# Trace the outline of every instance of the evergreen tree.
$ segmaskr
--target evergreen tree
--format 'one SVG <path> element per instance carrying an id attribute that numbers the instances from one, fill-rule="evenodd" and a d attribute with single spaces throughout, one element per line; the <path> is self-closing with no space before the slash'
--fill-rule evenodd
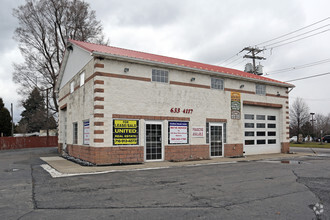
<path id="1" fill-rule="evenodd" d="M 23 102 L 23 106 L 25 109 L 21 114 L 22 117 L 19 123 L 20 127 L 22 128 L 22 127 L 26 129 L 26 132 L 38 132 L 42 129 L 47 129 L 47 111 L 45 105 L 44 100 L 42 96 L 37 88 L 35 88 L 30 94 L 28 98 Z M 52 117 L 48 119 L 49 129 L 56 128 L 56 123 L 53 117 Z"/>
<path id="2" fill-rule="evenodd" d="M 11 136 L 11 121 L 12 119 L 9 112 L 7 108 L 4 107 L 3 99 L 1 97 L 0 99 L 0 137 L 2 133 L 4 137 L 5 136 Z"/>

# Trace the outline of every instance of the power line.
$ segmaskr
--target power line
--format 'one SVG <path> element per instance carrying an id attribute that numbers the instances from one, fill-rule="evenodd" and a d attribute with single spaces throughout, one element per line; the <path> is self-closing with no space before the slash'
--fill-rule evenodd
<path id="1" fill-rule="evenodd" d="M 307 38 L 312 37 L 316 35 L 321 34 L 330 30 L 330 29 L 327 29 L 327 30 L 320 32 L 319 32 L 315 34 L 304 37 L 296 40 L 292 41 L 282 44 L 269 48 L 272 49 L 277 48 L 285 45 L 299 41 Z"/>
<path id="2" fill-rule="evenodd" d="M 323 19 L 312 24 L 296 30 L 291 32 L 287 34 L 282 35 L 280 36 L 267 41 L 257 44 L 257 46 L 259 46 L 263 44 L 268 43 L 275 40 L 285 37 L 292 34 L 308 28 L 315 25 L 325 21 L 329 19 L 330 19 L 330 17 L 326 17 L 328 18 Z"/>
<path id="3" fill-rule="evenodd" d="M 272 71 L 267 71 L 269 72 L 265 74 L 267 75 L 271 75 L 278 74 L 290 71 L 292 71 L 296 70 L 310 67 L 323 64 L 329 62 L 330 62 L 330 58 L 328 59 L 322 60 L 306 64 L 305 64 L 298 66 L 287 68 L 280 69 Z"/>
<path id="4" fill-rule="evenodd" d="M 217 64 L 220 65 L 227 63 L 226 62 L 230 60 L 236 56 L 240 55 L 239 54 L 239 53 L 243 52 L 242 51 L 238 53 L 237 53 L 234 55 L 223 61 Z"/>
<path id="5" fill-rule="evenodd" d="M 326 72 L 328 73 L 324 73 L 310 76 L 301 78 L 294 79 L 286 81 L 284 82 L 290 82 L 302 80 L 306 79 L 313 78 L 326 75 L 330 74 L 330 72 Z"/>
<path id="6" fill-rule="evenodd" d="M 325 25 L 321 27 L 308 31 L 304 33 L 299 34 L 297 35 L 283 40 L 273 43 L 263 46 L 263 47 L 267 48 L 267 47 L 281 43 L 295 38 L 305 35 L 309 33 L 314 32 L 318 30 L 322 29 L 328 26 L 330 26 L 330 24 L 326 24 L 328 25 Z"/>
<path id="7" fill-rule="evenodd" d="M 227 67 L 228 65 L 233 63 L 240 59 L 242 59 L 242 57 L 238 57 L 238 58 L 226 64 Z"/>

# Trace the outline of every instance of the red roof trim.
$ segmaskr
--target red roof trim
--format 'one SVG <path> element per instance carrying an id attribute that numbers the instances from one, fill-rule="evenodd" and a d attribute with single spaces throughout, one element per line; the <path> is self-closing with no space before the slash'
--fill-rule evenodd
<path id="1" fill-rule="evenodd" d="M 114 55 L 145 60 L 150 61 L 173 65 L 180 66 L 188 67 L 190 68 L 222 73 L 230 75 L 243 77 L 246 78 L 250 78 L 263 81 L 282 84 L 288 87 L 293 87 L 293 85 L 261 76 L 260 76 L 234 69 L 227 68 L 214 65 L 207 64 L 191 61 L 159 55 L 142 52 L 131 50 L 110 46 L 102 45 L 91 43 L 73 40 L 68 41 L 90 52 L 97 52 Z"/>

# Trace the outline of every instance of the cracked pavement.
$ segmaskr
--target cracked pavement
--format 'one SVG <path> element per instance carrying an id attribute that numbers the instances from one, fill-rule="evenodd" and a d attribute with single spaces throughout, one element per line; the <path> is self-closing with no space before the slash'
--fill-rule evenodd
<path id="1" fill-rule="evenodd" d="M 0 178 L 0 213 L 1 219 L 119 219 L 247 219 L 330 219 L 330 157 L 312 157 L 294 158 L 301 163 L 283 163 L 271 161 L 241 162 L 233 164 L 220 164 L 205 166 L 179 167 L 165 169 L 112 173 L 61 178 L 53 178 L 44 170 L 40 166 L 43 162 L 38 158 L 42 156 L 52 156 L 57 155 L 55 148 L 42 148 L 0 152 L 1 173 Z M 322 215 L 316 216 L 313 210 L 314 205 L 320 202 L 324 205 L 324 211 Z"/>

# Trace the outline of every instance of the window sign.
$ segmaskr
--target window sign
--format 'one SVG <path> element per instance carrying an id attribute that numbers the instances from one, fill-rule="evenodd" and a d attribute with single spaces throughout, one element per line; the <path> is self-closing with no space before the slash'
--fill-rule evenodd
<path id="1" fill-rule="evenodd" d="M 139 121 L 137 120 L 113 120 L 113 145 L 138 145 L 139 143 Z"/>
<path id="2" fill-rule="evenodd" d="M 169 122 L 169 144 L 187 144 L 188 142 L 188 122 Z"/>
<path id="3" fill-rule="evenodd" d="M 89 145 L 90 143 L 90 125 L 89 120 L 85 121 L 83 123 L 83 144 L 85 145 Z"/>

